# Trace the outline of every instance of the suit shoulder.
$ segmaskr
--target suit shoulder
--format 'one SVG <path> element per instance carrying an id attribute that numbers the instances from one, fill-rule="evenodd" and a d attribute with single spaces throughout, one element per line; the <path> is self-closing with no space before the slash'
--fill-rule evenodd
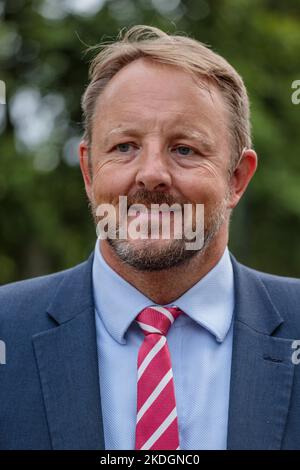
<path id="1" fill-rule="evenodd" d="M 285 291 L 290 293 L 293 292 L 299 295 L 300 293 L 300 279 L 291 277 L 277 275 L 264 272 L 253 269 L 248 267 L 247 269 L 256 275 L 263 283 L 267 289 L 271 289 L 273 291 L 279 290 L 280 292 Z"/>
<path id="2" fill-rule="evenodd" d="M 22 312 L 26 312 L 26 314 L 30 316 L 31 311 L 33 315 L 36 310 L 41 311 L 42 308 L 46 309 L 52 297 L 55 293 L 60 284 L 66 275 L 82 265 L 77 265 L 77 266 L 64 270 L 50 274 L 10 283 L 5 285 L 0 286 L 0 320 L 6 321 L 17 316 L 21 320 Z"/>
<path id="3" fill-rule="evenodd" d="M 273 304 L 288 324 L 293 326 L 298 330 L 300 327 L 299 313 L 300 297 L 300 279 L 296 278 L 281 276 L 259 271 L 242 265 L 245 270 L 251 275 L 258 279 L 263 286 Z"/>

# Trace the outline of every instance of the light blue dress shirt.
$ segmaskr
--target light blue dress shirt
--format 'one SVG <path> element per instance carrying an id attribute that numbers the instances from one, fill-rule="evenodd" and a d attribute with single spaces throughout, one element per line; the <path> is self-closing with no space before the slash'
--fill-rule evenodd
<path id="1" fill-rule="evenodd" d="M 181 450 L 226 449 L 232 345 L 232 321 L 234 306 L 234 282 L 232 265 L 227 247 L 222 257 L 214 268 L 203 278 L 175 301 L 168 305 L 176 305 L 187 314 L 178 318 L 169 330 L 167 337 L 172 363 L 178 419 L 180 446 Z M 131 450 L 135 448 L 136 395 L 137 380 L 137 357 L 144 335 L 134 320 L 138 313 L 147 306 L 154 305 L 152 301 L 120 276 L 108 265 L 101 254 L 99 240 L 96 241 L 93 268 L 93 284 L 95 307 L 100 388 L 105 442 L 105 448 L 109 450 Z"/>

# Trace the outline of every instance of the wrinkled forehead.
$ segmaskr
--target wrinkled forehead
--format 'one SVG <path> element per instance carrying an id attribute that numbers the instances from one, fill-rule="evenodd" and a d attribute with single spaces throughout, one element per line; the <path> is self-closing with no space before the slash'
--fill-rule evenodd
<path id="1" fill-rule="evenodd" d="M 228 114 L 222 94 L 215 83 L 203 77 L 199 77 L 176 67 L 164 64 L 157 64 L 149 61 L 137 60 L 121 69 L 108 83 L 98 98 L 94 115 L 94 126 L 98 129 L 103 128 L 107 133 L 123 126 L 135 125 L 140 127 L 147 126 L 152 129 L 161 130 L 177 127 L 192 127 L 195 133 L 197 129 L 204 134 L 222 136 L 226 130 L 228 123 Z"/>
<path id="2" fill-rule="evenodd" d="M 125 66 L 111 78 L 98 98 L 98 101 L 104 103 L 111 102 L 116 99 L 120 100 L 127 97 L 136 98 L 143 97 L 147 94 L 162 100 L 181 100 L 184 96 L 186 102 L 190 99 L 204 100 L 205 101 L 210 100 L 212 106 L 224 107 L 225 103 L 221 92 L 216 82 L 209 78 L 191 71 L 172 65 L 160 63 L 144 59 L 138 59 Z"/>

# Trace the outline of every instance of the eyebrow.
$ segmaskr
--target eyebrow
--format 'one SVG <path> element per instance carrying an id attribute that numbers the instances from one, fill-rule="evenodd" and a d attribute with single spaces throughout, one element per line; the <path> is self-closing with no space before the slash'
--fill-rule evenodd
<path id="1" fill-rule="evenodd" d="M 177 131 L 173 130 L 170 134 L 173 139 L 187 139 L 191 140 L 196 141 L 205 147 L 210 152 L 215 146 L 214 141 L 204 132 L 200 130 L 188 128 L 184 128 L 180 127 Z M 135 128 L 117 128 L 111 130 L 106 136 L 104 140 L 105 145 L 107 145 L 110 138 L 116 135 L 123 136 L 130 135 L 135 137 L 139 137 L 141 133 Z"/>

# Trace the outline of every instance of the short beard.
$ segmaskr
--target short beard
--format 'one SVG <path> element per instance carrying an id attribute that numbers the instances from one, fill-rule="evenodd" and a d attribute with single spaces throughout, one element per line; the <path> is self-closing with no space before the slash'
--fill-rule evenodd
<path id="1" fill-rule="evenodd" d="M 114 252 L 122 262 L 134 268 L 139 271 L 149 272 L 160 271 L 188 264 L 196 256 L 201 257 L 212 243 L 220 229 L 226 219 L 227 209 L 226 207 L 227 197 L 222 203 L 213 209 L 208 218 L 204 232 L 204 242 L 200 249 L 186 249 L 187 240 L 183 237 L 182 239 L 173 239 L 163 246 L 157 247 L 155 240 L 142 240 L 136 241 L 133 245 L 131 241 L 115 238 L 107 238 L 107 242 L 112 248 Z"/>
<path id="2" fill-rule="evenodd" d="M 139 271 L 152 272 L 170 269 L 171 268 L 186 265 L 197 256 L 201 258 L 212 244 L 222 225 L 229 217 L 231 212 L 227 208 L 227 203 L 231 193 L 230 186 L 228 184 L 228 191 L 224 198 L 221 202 L 210 209 L 208 215 L 204 214 L 205 220 L 203 243 L 199 249 L 186 249 L 186 243 L 192 241 L 185 238 L 179 239 L 171 239 L 162 246 L 157 246 L 157 240 L 145 239 L 135 240 L 134 242 L 118 238 L 111 238 L 108 236 L 106 240 L 114 252 L 121 261 Z M 148 206 L 152 203 L 166 203 L 171 205 L 178 202 L 182 205 L 190 201 L 176 201 L 170 195 L 162 193 L 152 193 L 145 190 L 141 190 L 136 193 L 136 195 L 128 199 L 129 206 L 136 203 L 141 203 Z M 96 213 L 96 201 L 93 199 L 88 202 L 95 225 L 97 226 L 98 220 Z M 109 202 L 115 205 L 118 204 L 116 198 L 108 197 L 104 202 Z"/>

